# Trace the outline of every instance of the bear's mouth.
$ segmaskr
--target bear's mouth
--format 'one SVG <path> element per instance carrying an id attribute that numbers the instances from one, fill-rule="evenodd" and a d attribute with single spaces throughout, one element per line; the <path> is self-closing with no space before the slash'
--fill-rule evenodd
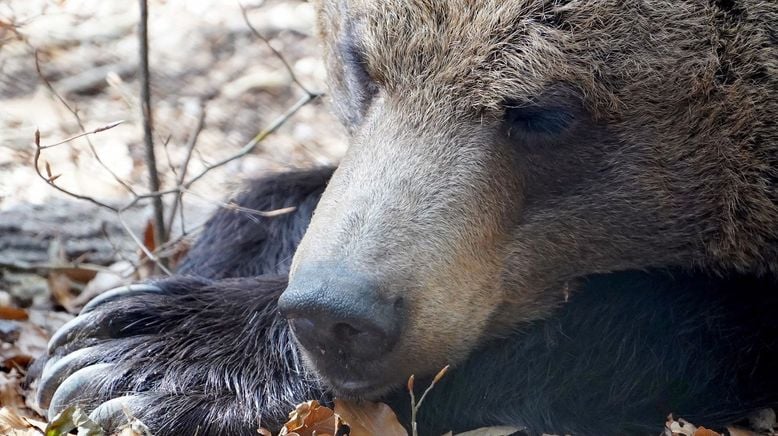
<path id="1" fill-rule="evenodd" d="M 395 370 L 385 361 L 355 362 L 342 359 L 315 359 L 308 351 L 303 351 L 305 364 L 316 373 L 322 383 L 332 390 L 336 397 L 352 400 L 375 400 L 402 384 L 402 380 L 395 377 L 400 371 Z"/>
<path id="2" fill-rule="evenodd" d="M 325 378 L 325 382 L 332 390 L 336 397 L 352 400 L 370 400 L 375 399 L 381 396 L 391 389 L 391 386 L 387 386 L 382 384 L 378 384 L 370 380 L 346 379 L 342 380 L 338 379 Z"/>

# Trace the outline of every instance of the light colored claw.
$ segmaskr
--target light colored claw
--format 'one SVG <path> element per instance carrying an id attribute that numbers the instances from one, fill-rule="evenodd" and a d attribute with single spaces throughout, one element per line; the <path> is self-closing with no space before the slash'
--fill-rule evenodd
<path id="1" fill-rule="evenodd" d="M 105 328 L 99 325 L 95 316 L 88 315 L 79 315 L 66 323 L 53 334 L 48 344 L 48 353 L 52 355 L 57 348 L 67 343 L 79 332 L 89 332 L 90 335 L 99 334 L 102 330 L 104 335 Z"/>
<path id="2" fill-rule="evenodd" d="M 111 289 L 102 293 L 91 300 L 82 308 L 81 314 L 85 314 L 93 310 L 98 306 L 104 303 L 126 294 L 138 292 L 144 292 L 157 293 L 162 292 L 161 288 L 155 285 L 149 284 L 132 284 Z"/>
<path id="3" fill-rule="evenodd" d="M 145 401 L 145 397 L 138 395 L 128 395 L 112 399 L 103 403 L 90 413 L 89 418 L 98 424 L 107 431 L 111 432 L 129 423 L 133 417 L 137 416 L 137 411 L 142 409 Z"/>
<path id="4" fill-rule="evenodd" d="M 110 371 L 113 364 L 107 363 L 100 363 L 83 368 L 68 376 L 57 389 L 53 395 L 50 402 L 48 412 L 48 417 L 52 418 L 71 405 L 89 406 L 88 402 L 93 400 L 93 395 L 90 395 L 85 392 L 90 385 L 101 378 L 101 376 Z"/>
<path id="5" fill-rule="evenodd" d="M 98 347 L 89 347 L 80 349 L 60 358 L 53 357 L 47 361 L 42 373 L 40 379 L 36 395 L 36 402 L 40 408 L 45 409 L 49 407 L 50 401 L 56 390 L 65 379 L 81 368 L 94 362 L 99 357 L 95 352 Z"/>
<path id="6" fill-rule="evenodd" d="M 48 353 L 51 354 L 59 347 L 69 342 L 77 333 L 82 332 L 87 333 L 83 336 L 93 336 L 97 338 L 103 338 L 110 337 L 110 332 L 108 328 L 101 323 L 97 324 L 97 317 L 91 313 L 95 308 L 104 303 L 126 294 L 140 292 L 159 293 L 163 290 L 157 286 L 148 284 L 140 284 L 138 285 L 129 285 L 116 288 L 107 291 L 91 300 L 82 310 L 80 315 L 69 321 L 54 333 L 48 344 Z"/>

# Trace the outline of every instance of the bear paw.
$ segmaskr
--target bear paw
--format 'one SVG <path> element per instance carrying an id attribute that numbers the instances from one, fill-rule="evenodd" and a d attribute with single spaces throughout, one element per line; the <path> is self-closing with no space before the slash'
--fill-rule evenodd
<path id="1" fill-rule="evenodd" d="M 89 413 L 91 418 L 110 431 L 128 422 L 128 415 L 138 418 L 156 434 L 225 434 L 255 434 L 259 426 L 274 429 L 283 424 L 286 413 L 298 403 L 310 399 L 328 400 L 313 376 L 306 371 L 295 348 L 286 323 L 278 314 L 276 300 L 287 284 L 284 279 L 264 277 L 215 281 L 194 278 L 176 277 L 155 283 L 125 286 L 104 293 L 87 304 L 78 316 L 63 326 L 50 340 L 47 359 L 41 373 L 36 397 L 39 405 L 52 417 L 71 405 L 77 405 Z"/>

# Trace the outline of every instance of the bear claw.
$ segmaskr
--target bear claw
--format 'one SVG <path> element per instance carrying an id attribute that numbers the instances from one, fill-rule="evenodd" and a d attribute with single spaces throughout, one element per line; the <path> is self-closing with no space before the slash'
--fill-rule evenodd
<path id="1" fill-rule="evenodd" d="M 100 338 L 109 336 L 109 331 L 108 326 L 99 321 L 99 317 L 94 314 L 88 314 L 84 315 L 79 315 L 66 323 L 53 334 L 48 344 L 48 354 L 54 354 L 55 350 L 67 344 L 77 337 L 91 337 Z"/>
<path id="2" fill-rule="evenodd" d="M 102 293 L 91 300 L 84 306 L 80 314 L 83 315 L 92 311 L 100 305 L 131 293 L 158 293 L 163 292 L 161 288 L 155 285 L 149 284 L 132 284 L 114 288 Z"/>
<path id="3" fill-rule="evenodd" d="M 105 374 L 110 373 L 113 364 L 109 363 L 99 363 L 82 368 L 68 376 L 56 390 L 51 398 L 48 410 L 48 416 L 50 419 L 58 414 L 71 405 L 80 405 L 84 407 L 88 406 L 88 401 L 92 400 L 88 394 L 88 389 L 96 380 L 100 380 Z"/>
<path id="4" fill-rule="evenodd" d="M 36 401 L 39 407 L 45 409 L 49 407 L 52 398 L 59 387 L 68 377 L 76 372 L 81 368 L 94 363 L 99 360 L 99 356 L 96 352 L 99 347 L 93 346 L 77 350 L 63 357 L 51 357 L 46 363 L 42 373 L 36 395 Z"/>
<path id="5" fill-rule="evenodd" d="M 62 326 L 51 338 L 48 345 L 48 353 L 53 354 L 55 350 L 69 343 L 76 338 L 89 338 L 100 339 L 115 338 L 118 326 L 112 325 L 112 319 L 101 319 L 96 310 L 101 305 L 132 294 L 149 293 L 159 293 L 163 292 L 161 288 L 155 285 L 142 284 L 140 285 L 130 285 L 114 288 L 99 295 L 86 304 L 79 315 Z"/>
<path id="6" fill-rule="evenodd" d="M 142 409 L 145 402 L 143 397 L 139 395 L 127 395 L 111 399 L 101 404 L 91 412 L 89 416 L 91 420 L 99 424 L 105 431 L 113 431 L 128 422 L 128 416 L 135 416 L 137 410 Z"/>

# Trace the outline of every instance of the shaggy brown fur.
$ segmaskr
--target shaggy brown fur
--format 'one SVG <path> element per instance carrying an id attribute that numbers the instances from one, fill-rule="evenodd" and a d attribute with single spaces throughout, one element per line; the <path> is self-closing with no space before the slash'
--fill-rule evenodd
<path id="1" fill-rule="evenodd" d="M 357 367 L 356 375 L 380 381 L 373 391 L 355 394 L 370 396 L 414 373 L 426 373 L 462 358 L 486 336 L 502 334 L 519 321 L 542 317 L 563 300 L 569 282 L 592 273 L 663 266 L 719 268 L 758 274 L 778 272 L 778 3 L 772 0 L 718 1 L 684 0 L 571 1 L 507 0 L 323 0 L 320 4 L 320 26 L 326 50 L 334 106 L 351 135 L 351 147 L 325 193 L 294 261 L 292 278 L 308 266 L 333 264 L 374 277 L 386 299 L 401 299 L 407 309 L 402 337 L 389 357 Z"/>

